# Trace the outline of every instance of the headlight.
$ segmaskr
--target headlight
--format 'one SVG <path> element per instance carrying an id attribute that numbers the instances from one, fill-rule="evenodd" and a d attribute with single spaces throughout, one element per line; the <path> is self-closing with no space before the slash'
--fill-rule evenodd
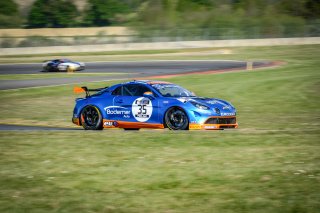
<path id="1" fill-rule="evenodd" d="M 203 110 L 208 110 L 211 109 L 207 106 L 193 101 L 190 101 L 191 104 L 196 107 Z"/>

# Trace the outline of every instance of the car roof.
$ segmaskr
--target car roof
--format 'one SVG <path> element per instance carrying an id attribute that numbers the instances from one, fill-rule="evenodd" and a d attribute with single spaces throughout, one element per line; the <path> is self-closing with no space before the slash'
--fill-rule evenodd
<path id="1" fill-rule="evenodd" d="M 120 86 L 134 84 L 148 85 L 150 86 L 158 84 L 174 85 L 173 84 L 173 83 L 163 81 L 149 80 L 135 80 L 131 81 L 115 84 L 109 87 L 109 88 L 111 91 Z"/>
<path id="2" fill-rule="evenodd" d="M 123 83 L 124 84 L 132 84 L 136 83 L 141 84 L 146 84 L 150 85 L 157 84 L 172 84 L 172 83 L 164 81 L 148 80 L 135 80 L 131 81 Z"/>
<path id="3" fill-rule="evenodd" d="M 66 59 L 55 59 L 52 61 L 66 61 L 70 62 L 72 60 Z"/>

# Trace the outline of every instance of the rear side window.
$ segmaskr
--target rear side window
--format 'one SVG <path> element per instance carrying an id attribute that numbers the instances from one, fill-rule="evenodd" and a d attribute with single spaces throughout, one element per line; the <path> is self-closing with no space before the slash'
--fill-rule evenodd
<path id="1" fill-rule="evenodd" d="M 143 96 L 144 93 L 148 91 L 153 92 L 149 88 L 143 85 L 135 84 L 131 84 L 123 86 L 123 95 L 126 96 Z"/>
<path id="2" fill-rule="evenodd" d="M 152 92 L 152 90 L 147 87 L 143 85 L 135 84 L 130 84 L 128 85 L 120 86 L 115 89 L 112 93 L 112 95 L 119 96 L 119 95 L 124 96 L 143 96 L 145 92 Z M 153 95 L 155 95 L 154 92 Z"/>
<path id="3" fill-rule="evenodd" d="M 122 95 L 122 86 L 119 86 L 119 87 L 115 89 L 112 93 L 112 95 L 118 96 L 116 95 Z"/>

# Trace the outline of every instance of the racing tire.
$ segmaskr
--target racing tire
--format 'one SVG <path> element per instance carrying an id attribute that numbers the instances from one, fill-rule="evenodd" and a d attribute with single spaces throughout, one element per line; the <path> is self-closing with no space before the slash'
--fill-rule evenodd
<path id="1" fill-rule="evenodd" d="M 87 130 L 102 130 L 103 128 L 102 120 L 102 116 L 98 108 L 94 106 L 91 105 L 85 106 L 81 112 L 81 123 L 84 129 Z"/>
<path id="2" fill-rule="evenodd" d="M 169 109 L 168 109 L 166 113 L 165 112 L 164 120 L 165 126 L 169 128 L 171 130 L 188 130 L 189 124 L 188 116 L 187 115 L 183 109 L 179 107 L 173 107 Z"/>
<path id="3" fill-rule="evenodd" d="M 49 68 L 46 66 L 47 67 L 43 67 L 42 72 L 49 72 Z"/>

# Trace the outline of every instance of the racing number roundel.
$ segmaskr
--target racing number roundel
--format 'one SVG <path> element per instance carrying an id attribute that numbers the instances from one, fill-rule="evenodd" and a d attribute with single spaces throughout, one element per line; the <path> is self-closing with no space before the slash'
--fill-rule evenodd
<path id="1" fill-rule="evenodd" d="M 151 117 L 153 109 L 151 100 L 147 98 L 143 97 L 140 97 L 135 100 L 132 105 L 132 113 L 135 119 L 140 122 L 144 122 L 148 120 Z"/>

